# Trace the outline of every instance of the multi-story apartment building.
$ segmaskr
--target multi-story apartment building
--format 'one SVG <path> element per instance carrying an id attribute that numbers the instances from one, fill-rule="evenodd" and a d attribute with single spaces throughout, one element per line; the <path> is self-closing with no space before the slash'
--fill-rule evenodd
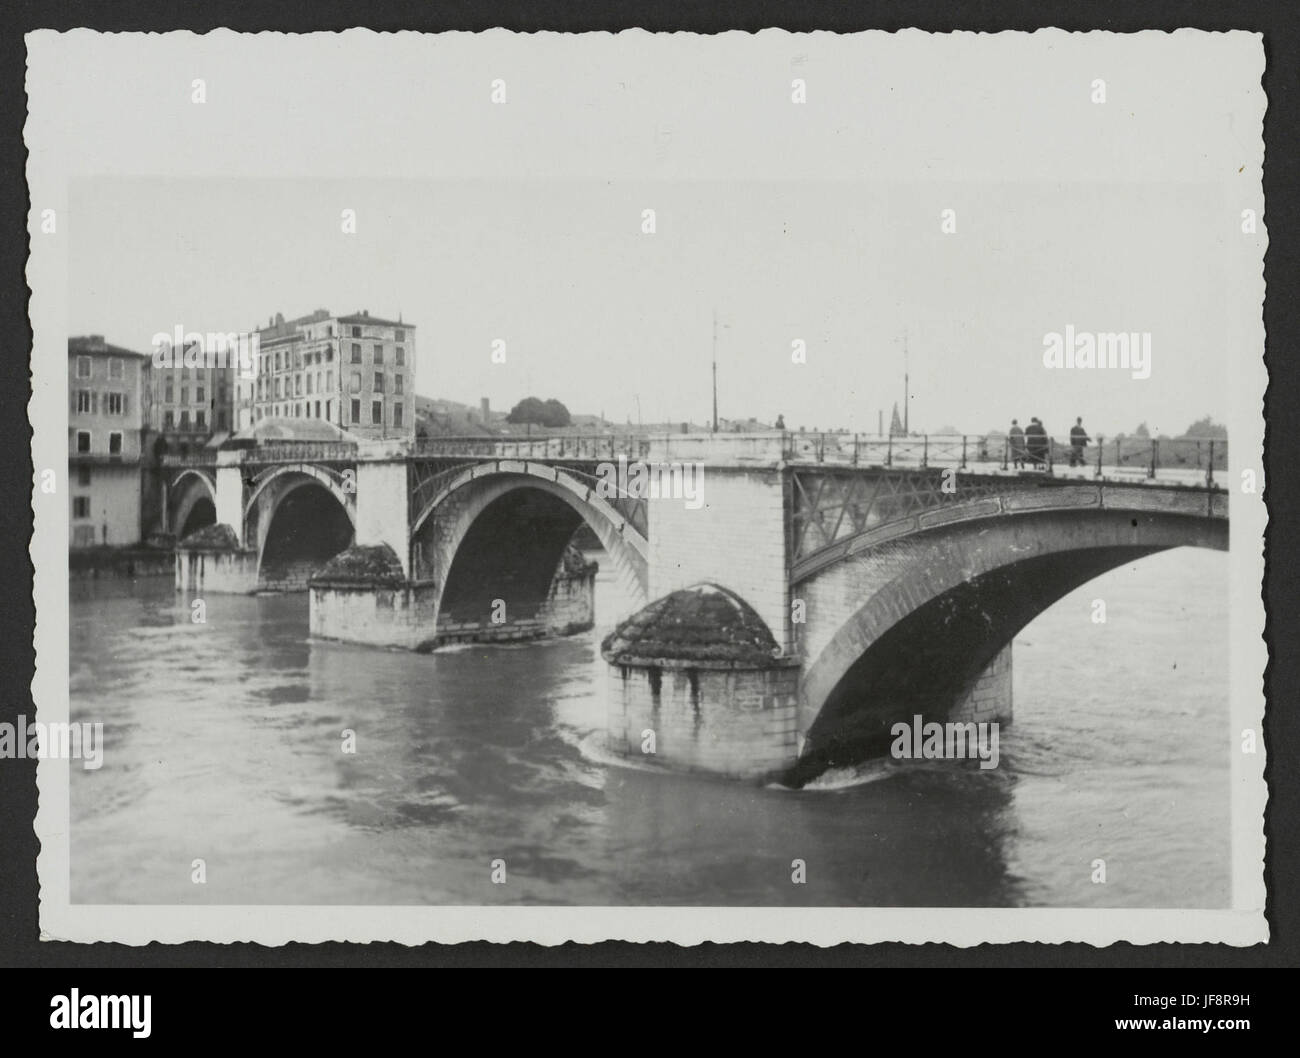
<path id="1" fill-rule="evenodd" d="M 123 546 L 141 542 L 141 510 L 145 472 L 142 460 L 147 425 L 150 420 L 150 356 L 106 343 L 102 335 L 68 338 L 69 415 L 70 545 L 77 548 L 101 545 Z"/>
<path id="2" fill-rule="evenodd" d="M 237 366 L 232 363 L 221 366 L 177 366 L 155 367 L 150 373 L 152 409 L 146 426 L 165 443 L 167 452 L 183 455 L 202 447 L 215 436 L 227 434 L 233 429 Z"/>
<path id="3" fill-rule="evenodd" d="M 321 308 L 308 315 L 287 321 L 278 313 L 258 335 L 255 379 L 238 379 L 235 428 L 242 431 L 266 418 L 307 418 L 323 420 L 360 437 L 414 439 L 415 424 L 414 382 L 416 369 L 415 330 L 412 324 L 373 317 L 366 311 L 347 316 L 334 316 Z"/>

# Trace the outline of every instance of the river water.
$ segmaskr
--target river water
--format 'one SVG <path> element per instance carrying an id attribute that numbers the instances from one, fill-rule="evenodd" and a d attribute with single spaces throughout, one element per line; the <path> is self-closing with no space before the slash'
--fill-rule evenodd
<path id="1" fill-rule="evenodd" d="M 605 570 L 597 577 L 597 630 L 558 642 L 459 648 L 427 655 L 310 641 L 307 596 L 207 597 L 207 622 L 199 625 L 168 579 L 73 583 L 71 611 L 71 718 L 105 724 L 103 767 L 72 770 L 71 885 L 77 903 L 820 905 L 1225 907 L 1229 902 L 1227 555 L 1179 548 L 1099 577 L 1040 616 L 1014 641 L 1014 722 L 1001 730 L 999 767 L 982 771 L 972 764 L 877 761 L 830 773 L 800 792 L 635 768 L 606 759 L 601 741 L 607 683 L 598 640 L 627 606 Z M 793 859 L 806 861 L 806 884 L 791 884 Z M 1106 623 L 1092 623 L 1092 599 L 1106 600 Z M 191 883 L 191 862 L 206 863 L 206 885 Z M 1096 858 L 1107 860 L 1106 884 L 1091 881 Z M 491 882 L 493 860 L 505 860 L 506 884 Z M 355 753 L 343 753 L 343 730 L 355 731 Z"/>

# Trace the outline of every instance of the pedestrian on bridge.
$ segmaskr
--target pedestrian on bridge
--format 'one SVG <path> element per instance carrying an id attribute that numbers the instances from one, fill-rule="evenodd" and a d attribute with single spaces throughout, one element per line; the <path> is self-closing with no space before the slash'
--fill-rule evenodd
<path id="1" fill-rule="evenodd" d="M 1049 442 L 1044 426 L 1037 417 L 1033 417 L 1025 430 L 1025 439 L 1030 461 L 1035 468 L 1045 468 L 1048 456 Z"/>
<path id="2" fill-rule="evenodd" d="M 1086 466 L 1084 450 L 1090 440 L 1085 430 L 1082 426 L 1082 420 L 1079 416 L 1070 431 L 1070 441 L 1071 445 L 1070 466 Z"/>
<path id="3" fill-rule="evenodd" d="M 1009 457 L 1014 468 L 1023 468 L 1025 464 L 1025 435 L 1023 430 L 1018 424 L 1018 420 L 1013 418 L 1009 434 L 1008 442 L 1009 446 Z"/>

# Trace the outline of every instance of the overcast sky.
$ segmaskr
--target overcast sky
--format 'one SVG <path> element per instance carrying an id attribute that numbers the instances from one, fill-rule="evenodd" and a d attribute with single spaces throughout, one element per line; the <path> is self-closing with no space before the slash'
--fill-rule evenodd
<path id="1" fill-rule="evenodd" d="M 1205 35 L 1168 37 L 1137 50 L 1129 37 L 929 37 L 813 38 L 597 38 L 395 37 L 240 38 L 224 33 L 204 38 L 66 38 L 58 70 L 39 64 L 67 112 L 33 149 L 33 165 L 67 174 L 69 333 L 95 333 L 144 351 L 156 330 L 240 330 L 317 309 L 401 317 L 417 326 L 420 394 L 505 407 L 530 394 L 561 399 L 574 411 L 653 420 L 707 419 L 713 312 L 717 311 L 720 414 L 868 431 L 902 399 L 904 333 L 910 352 L 912 429 L 983 431 L 1037 414 L 1058 434 L 1079 414 L 1094 433 L 1130 431 L 1140 422 L 1173 434 L 1207 413 L 1221 420 L 1234 349 L 1225 271 L 1234 266 L 1240 205 L 1261 205 L 1232 191 L 1251 139 L 1255 114 Z M 1152 372 L 1144 381 L 1120 371 L 1054 371 L 1043 368 L 1043 336 L 1071 325 L 1080 331 L 1151 332 Z M 807 81 L 808 104 L 790 103 L 791 78 Z M 493 77 L 507 81 L 508 103 L 490 104 Z M 1092 104 L 1089 85 L 1105 77 L 1109 101 Z M 507 363 L 490 362 L 492 339 L 507 341 Z M 791 364 L 792 340 L 807 342 L 807 364 Z M 357 234 L 341 232 L 341 210 L 356 210 Z M 642 209 L 656 210 L 656 234 L 641 234 Z M 941 210 L 955 210 L 956 233 L 941 232 Z M 206 103 L 192 103 L 192 78 L 204 78 Z"/>

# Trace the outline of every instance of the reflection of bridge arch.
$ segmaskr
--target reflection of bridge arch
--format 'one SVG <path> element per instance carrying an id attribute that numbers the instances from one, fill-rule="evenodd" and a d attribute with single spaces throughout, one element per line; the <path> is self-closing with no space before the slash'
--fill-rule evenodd
<path id="1" fill-rule="evenodd" d="M 444 473 L 434 482 L 411 525 L 412 562 L 415 579 L 440 578 L 455 598 L 458 581 L 451 578 L 459 557 L 463 567 L 487 570 L 495 558 L 495 570 L 510 573 L 511 556 L 534 551 L 529 560 L 548 576 L 558 564 L 562 551 L 580 525 L 586 523 L 599 539 L 626 591 L 644 603 L 648 587 L 647 542 L 643 533 L 615 505 L 596 495 L 591 483 L 565 467 L 505 460 Z M 528 504 L 526 493 L 548 497 Z"/>
<path id="2" fill-rule="evenodd" d="M 201 528 L 216 523 L 216 489 L 215 482 L 209 473 L 195 468 L 188 468 L 181 471 L 171 482 L 167 491 L 168 525 L 178 540 Z"/>
<path id="3" fill-rule="evenodd" d="M 1146 555 L 1184 545 L 1228 549 L 1227 497 L 1165 491 L 1155 494 L 1138 486 L 1057 490 L 972 500 L 868 531 L 815 569 L 806 562 L 793 593 L 805 601 L 809 622 L 799 628 L 806 665 L 801 691 L 800 728 L 808 739 L 806 750 L 828 763 L 860 758 L 864 747 L 878 748 L 893 722 L 961 699 L 1022 628 L 1059 599 L 1096 576 Z"/>

